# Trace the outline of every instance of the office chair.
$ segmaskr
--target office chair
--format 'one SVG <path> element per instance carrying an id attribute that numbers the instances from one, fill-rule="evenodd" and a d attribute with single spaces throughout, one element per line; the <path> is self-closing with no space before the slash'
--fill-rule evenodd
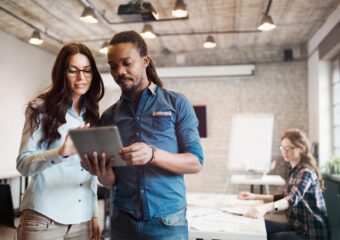
<path id="1" fill-rule="evenodd" d="M 13 205 L 10 187 L 8 184 L 0 184 L 0 225 L 2 225 L 10 227 L 15 228 L 14 221 L 14 214 Z"/>

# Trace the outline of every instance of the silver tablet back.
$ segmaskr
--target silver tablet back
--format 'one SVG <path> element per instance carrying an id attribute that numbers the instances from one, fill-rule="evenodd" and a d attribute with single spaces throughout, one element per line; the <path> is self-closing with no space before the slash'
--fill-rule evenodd
<path id="1" fill-rule="evenodd" d="M 115 126 L 109 126 L 105 127 L 85 128 L 70 130 L 69 133 L 76 148 L 80 157 L 83 158 L 84 154 L 88 154 L 88 156 L 92 156 L 93 151 L 97 151 L 99 157 L 103 151 L 104 153 L 105 151 L 107 160 L 109 160 L 113 155 L 115 158 L 114 165 L 112 166 L 117 167 L 125 166 L 127 165 L 125 161 L 121 159 L 120 155 L 118 153 L 119 148 L 122 147 L 122 144 L 118 128 Z"/>

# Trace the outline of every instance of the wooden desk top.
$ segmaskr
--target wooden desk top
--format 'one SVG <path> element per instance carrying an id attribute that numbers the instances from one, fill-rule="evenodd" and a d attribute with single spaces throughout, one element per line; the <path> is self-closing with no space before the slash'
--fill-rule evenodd
<path id="1" fill-rule="evenodd" d="M 17 170 L 6 170 L 6 171 L 2 169 L 0 169 L 0 179 L 7 179 L 14 178 L 22 176 L 21 175 Z"/>

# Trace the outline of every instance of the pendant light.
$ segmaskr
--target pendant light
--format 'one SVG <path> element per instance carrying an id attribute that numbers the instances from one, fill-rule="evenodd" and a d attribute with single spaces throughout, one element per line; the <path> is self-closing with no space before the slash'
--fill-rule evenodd
<path id="1" fill-rule="evenodd" d="M 34 30 L 30 39 L 29 38 L 29 43 L 33 45 L 40 45 L 44 42 L 42 38 L 41 37 L 40 32 L 36 30 Z"/>
<path id="2" fill-rule="evenodd" d="M 103 54 L 107 54 L 108 50 L 108 47 L 109 43 L 107 40 L 106 42 L 104 42 L 99 50 L 99 52 Z"/>
<path id="3" fill-rule="evenodd" d="M 93 9 L 89 7 L 85 7 L 81 15 L 80 20 L 86 23 L 96 23 L 98 22 L 97 18 Z"/>
<path id="4" fill-rule="evenodd" d="M 206 39 L 206 40 L 203 45 L 204 48 L 215 48 L 217 44 L 216 43 L 212 35 L 209 35 Z"/>
<path id="5" fill-rule="evenodd" d="M 185 6 L 184 0 L 176 0 L 175 6 L 173 10 L 172 11 L 172 16 L 178 18 L 184 18 L 188 16 L 188 13 L 186 9 L 186 4 Z"/>
<path id="6" fill-rule="evenodd" d="M 263 15 L 260 25 L 258 27 L 259 30 L 264 31 L 268 31 L 272 30 L 276 28 L 276 26 L 273 21 L 271 16 L 269 14 L 270 7 L 272 2 L 272 0 L 269 0 L 265 13 Z"/>
<path id="7" fill-rule="evenodd" d="M 156 38 L 156 34 L 154 32 L 153 28 L 151 24 L 146 24 L 148 23 L 144 24 L 144 26 L 141 33 L 140 33 L 143 38 L 148 39 L 152 39 Z"/>

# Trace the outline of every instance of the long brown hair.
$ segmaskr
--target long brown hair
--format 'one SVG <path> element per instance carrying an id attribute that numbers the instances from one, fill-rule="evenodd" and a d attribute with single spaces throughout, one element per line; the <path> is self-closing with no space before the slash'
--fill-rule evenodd
<path id="1" fill-rule="evenodd" d="M 70 58 L 74 55 L 78 53 L 85 55 L 89 59 L 93 75 L 91 85 L 86 94 L 82 95 L 79 101 L 79 108 L 85 108 L 84 120 L 94 126 L 99 121 L 99 108 L 98 103 L 104 94 L 104 87 L 103 82 L 98 70 L 93 56 L 90 50 L 84 45 L 80 43 L 70 43 L 62 47 L 62 48 L 58 54 L 52 70 L 52 82 L 50 87 L 28 103 L 28 109 L 30 113 L 30 127 L 28 130 L 31 134 L 41 126 L 42 132 L 42 136 L 39 142 L 39 146 L 47 140 L 47 147 L 54 141 L 60 138 L 61 136 L 57 129 L 66 122 L 65 116 L 67 111 L 72 105 L 72 95 L 67 83 L 66 71 Z M 37 104 L 37 102 L 42 102 L 42 104 Z"/>
<path id="2" fill-rule="evenodd" d="M 303 167 L 314 169 L 316 173 L 322 190 L 324 187 L 324 183 L 320 170 L 314 157 L 310 151 L 310 143 L 305 133 L 298 129 L 290 129 L 285 132 L 281 138 L 282 141 L 285 138 L 290 140 L 295 147 L 299 147 L 305 150 L 301 153 L 301 158 L 300 165 L 301 163 Z"/>
<path id="3" fill-rule="evenodd" d="M 110 40 L 109 45 L 115 45 L 121 43 L 132 43 L 138 50 L 139 54 L 143 57 L 148 55 L 148 51 L 146 43 L 142 37 L 137 32 L 133 31 L 124 31 L 114 35 L 112 39 Z M 163 87 L 163 84 L 159 77 L 157 73 L 153 62 L 151 58 L 149 64 L 146 69 L 146 73 L 149 80 L 161 87 Z"/>

